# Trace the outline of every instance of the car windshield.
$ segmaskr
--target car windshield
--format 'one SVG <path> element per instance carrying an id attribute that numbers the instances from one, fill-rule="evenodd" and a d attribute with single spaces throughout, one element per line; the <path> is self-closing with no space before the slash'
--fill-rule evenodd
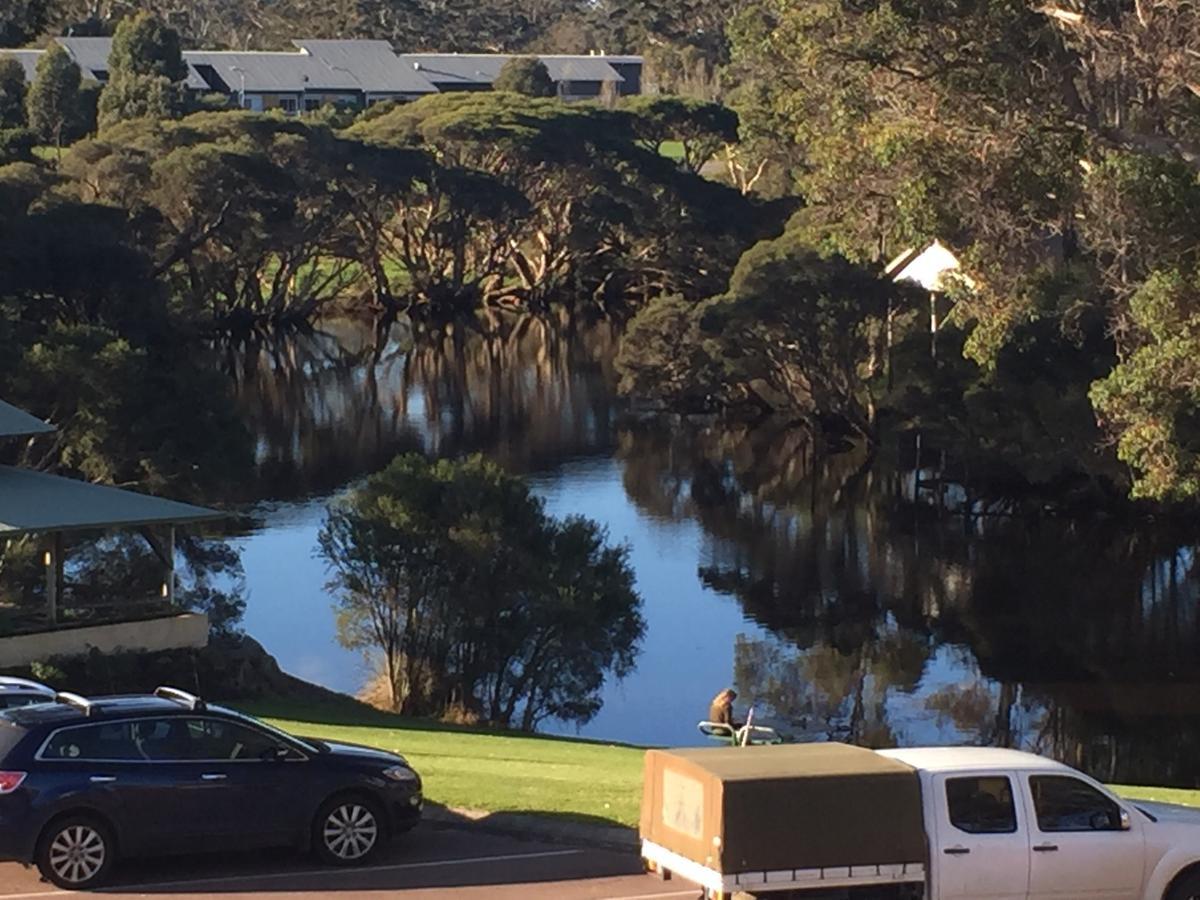
<path id="1" fill-rule="evenodd" d="M 219 710 L 224 713 L 269 733 L 289 744 L 296 746 L 313 754 L 320 753 L 319 749 L 310 743 L 284 731 L 268 724 L 254 717 L 226 708 L 220 707 Z"/>

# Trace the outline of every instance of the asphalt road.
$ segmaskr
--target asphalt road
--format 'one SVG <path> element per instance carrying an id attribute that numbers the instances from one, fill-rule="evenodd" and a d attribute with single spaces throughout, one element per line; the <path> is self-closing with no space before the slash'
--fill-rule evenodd
<path id="1" fill-rule="evenodd" d="M 532 842 L 452 828 L 423 827 L 388 846 L 370 866 L 360 869 L 325 869 L 293 853 L 280 852 L 128 862 L 114 871 L 114 886 L 101 892 L 106 899 L 182 895 L 194 898 L 338 898 L 352 900 L 395 894 L 407 900 L 445 900 L 449 898 L 501 900 L 689 900 L 699 893 L 678 882 L 662 882 L 642 873 L 639 860 L 632 853 Z M 12 864 L 0 864 L 0 900 L 35 900 L 76 895 L 40 881 L 37 872 Z"/>

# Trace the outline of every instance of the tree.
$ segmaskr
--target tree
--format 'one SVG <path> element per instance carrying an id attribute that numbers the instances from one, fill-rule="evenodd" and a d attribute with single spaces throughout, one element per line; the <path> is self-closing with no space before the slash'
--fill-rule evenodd
<path id="1" fill-rule="evenodd" d="M 337 596 L 340 639 L 347 645 L 380 654 L 395 708 L 410 714 L 444 714 L 458 707 L 497 725 L 534 729 L 547 715 L 583 723 L 599 709 L 598 694 L 607 676 L 622 677 L 632 670 L 644 626 L 625 550 L 606 546 L 600 527 L 582 518 L 559 522 L 549 517 L 523 481 L 478 458 L 430 463 L 417 455 L 399 458 L 329 510 L 318 543 L 332 574 L 330 588 Z"/>
<path id="2" fill-rule="evenodd" d="M 675 97 L 655 96 L 641 96 L 626 100 L 625 107 L 634 114 L 635 130 L 639 140 L 655 153 L 660 153 L 667 142 L 678 141 L 683 147 L 682 165 L 690 172 L 698 173 L 720 148 L 738 142 L 738 117 L 735 112 L 721 104 Z"/>
<path id="3" fill-rule="evenodd" d="M 143 117 L 161 119 L 177 117 L 184 109 L 186 96 L 182 81 L 187 77 L 187 68 L 181 54 L 179 35 L 148 13 L 140 13 L 121 21 L 114 35 L 109 61 L 109 79 L 99 99 L 99 122 L 103 128 L 124 120 Z"/>
<path id="4" fill-rule="evenodd" d="M 60 148 L 71 139 L 79 114 L 80 69 L 61 45 L 51 44 L 38 61 L 35 78 L 26 98 L 26 104 L 29 126 L 44 140 Z"/>
<path id="5" fill-rule="evenodd" d="M 532 97 L 556 97 L 557 89 L 545 64 L 535 57 L 513 57 L 506 62 L 493 84 L 493 88 L 498 91 L 509 91 Z"/>
<path id="6" fill-rule="evenodd" d="M 17 128 L 24 127 L 27 121 L 25 106 L 27 90 L 24 68 L 19 61 L 11 57 L 0 55 L 0 128 Z"/>

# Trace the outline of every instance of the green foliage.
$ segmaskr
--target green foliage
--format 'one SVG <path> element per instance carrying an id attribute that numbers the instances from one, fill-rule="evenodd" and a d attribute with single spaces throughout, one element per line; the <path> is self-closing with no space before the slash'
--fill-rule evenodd
<path id="1" fill-rule="evenodd" d="M 26 128 L 0 129 L 0 167 L 6 166 L 11 163 L 23 162 L 32 163 L 34 159 L 34 149 L 38 143 L 38 135 Z"/>
<path id="2" fill-rule="evenodd" d="M 98 124 L 102 127 L 108 127 L 125 120 L 140 118 L 148 118 L 156 121 L 177 118 L 185 107 L 186 95 L 183 87 L 161 76 L 137 74 L 115 74 L 99 93 Z"/>
<path id="3" fill-rule="evenodd" d="M 187 77 L 187 68 L 182 58 L 179 34 L 148 12 L 139 12 L 121 21 L 113 35 L 112 48 L 108 61 L 110 78 L 119 75 L 160 76 L 170 82 L 179 82 Z"/>
<path id="4" fill-rule="evenodd" d="M 5 0 L 0 6 L 0 47 L 25 47 L 45 33 L 62 11 L 60 4 L 52 0 Z"/>
<path id="5" fill-rule="evenodd" d="M 669 96 L 652 95 L 628 98 L 622 106 L 634 114 L 635 130 L 639 141 L 656 153 L 661 153 L 667 142 L 678 141 L 682 146 L 682 165 L 689 171 L 697 174 L 721 147 L 738 142 L 738 117 L 736 112 L 720 104 Z"/>
<path id="6" fill-rule="evenodd" d="M 79 121 L 81 72 L 78 66 L 60 45 L 52 44 L 38 61 L 35 79 L 27 94 L 26 105 L 29 127 L 45 141 L 60 148 L 75 136 Z"/>
<path id="7" fill-rule="evenodd" d="M 128 119 L 147 117 L 159 120 L 179 117 L 185 106 L 186 94 L 181 81 L 186 78 L 187 68 L 182 58 L 179 35 L 148 13 L 139 13 L 120 22 L 114 35 L 109 61 L 109 79 L 99 98 L 99 123 L 103 128 Z"/>
<path id="8" fill-rule="evenodd" d="M 608 547 L 599 525 L 581 518 L 558 521 L 548 517 L 523 481 L 478 458 L 430 463 L 415 455 L 398 459 L 330 509 L 319 538 L 320 551 L 333 572 L 330 587 L 338 597 L 339 635 L 344 644 L 381 654 L 395 708 L 408 713 L 441 715 L 457 708 L 492 723 L 532 730 L 548 716 L 583 723 L 599 711 L 599 692 L 608 676 L 620 678 L 632 671 L 644 625 L 625 549 Z"/>
<path id="9" fill-rule="evenodd" d="M 880 363 L 879 324 L 898 295 L 891 283 L 839 257 L 822 257 L 789 233 L 778 239 L 761 242 L 743 255 L 724 294 L 693 306 L 678 298 L 663 298 L 648 305 L 634 318 L 617 364 L 624 393 L 694 407 L 701 395 L 709 406 L 750 407 L 793 415 L 836 418 L 862 435 L 874 435 L 874 402 L 868 380 Z"/>
<path id="10" fill-rule="evenodd" d="M 1109 375 L 1092 386 L 1092 400 L 1103 423 L 1118 435 L 1118 456 L 1135 471 L 1134 496 L 1155 500 L 1200 496 L 1200 420 L 1195 413 L 1200 404 L 1197 356 L 1200 351 L 1200 317 L 1197 313 L 1197 294 L 1200 284 L 1196 276 L 1186 277 L 1177 272 L 1155 272 L 1143 284 L 1130 303 L 1130 319 L 1144 338 L 1141 346 L 1118 363 Z"/>
<path id="11" fill-rule="evenodd" d="M 556 97 L 557 90 L 545 64 L 535 57 L 518 56 L 511 59 L 503 66 L 493 85 L 494 90 L 512 92 L 531 97 Z"/>
<path id="12" fill-rule="evenodd" d="M 17 59 L 0 54 L 0 129 L 20 128 L 25 126 L 27 121 L 25 102 L 27 91 L 24 68 Z"/>

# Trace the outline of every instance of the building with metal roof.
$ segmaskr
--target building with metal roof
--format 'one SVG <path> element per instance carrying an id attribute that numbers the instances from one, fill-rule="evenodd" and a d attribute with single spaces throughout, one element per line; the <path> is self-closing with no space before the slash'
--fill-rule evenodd
<path id="1" fill-rule="evenodd" d="M 112 47 L 112 37 L 60 37 L 55 39 L 58 44 L 65 48 L 71 57 L 79 66 L 85 79 L 89 78 L 104 84 L 108 78 L 108 61 Z"/>
<path id="2" fill-rule="evenodd" d="M 47 536 L 45 555 L 47 622 L 53 626 L 58 620 L 57 608 L 64 577 L 64 533 L 116 529 L 138 529 L 167 570 L 163 593 L 169 603 L 175 599 L 175 526 L 224 518 L 225 514 L 214 510 L 117 488 L 9 466 L 0 466 L 0 542 L 36 533 Z M 4 401 L 0 401 L 0 438 L 30 436 L 55 431 L 53 427 Z M 168 530 L 166 545 L 161 544 L 148 529 L 165 526 Z"/>
<path id="3" fill-rule="evenodd" d="M 398 94 L 414 96 L 437 92 L 437 88 L 421 73 L 403 61 L 393 50 L 389 42 L 380 40 L 306 40 L 292 41 L 300 51 L 320 60 L 332 69 L 351 72 L 360 89 L 369 97 Z"/>
<path id="4" fill-rule="evenodd" d="M 220 93 L 239 106 L 258 111 L 277 109 L 297 115 L 329 103 L 365 107 L 381 100 L 409 100 L 440 91 L 488 90 L 512 56 L 503 54 L 396 54 L 388 42 L 379 40 L 322 40 L 296 39 L 294 51 L 241 51 L 187 50 L 182 53 L 188 68 L 186 88 L 197 93 Z M 538 58 L 545 64 L 561 98 L 571 100 L 641 93 L 643 58 L 634 56 L 544 55 Z M 64 37 L 55 39 L 80 67 L 84 77 L 102 83 L 107 82 L 111 37 Z M 27 49 L 9 52 L 18 58 L 31 81 L 34 77 L 37 60 L 44 50 Z"/>
<path id="5" fill-rule="evenodd" d="M 36 76 L 36 66 L 44 51 L 39 49 L 6 49 L 0 50 L 0 58 L 9 57 L 14 58 L 23 66 L 26 82 L 32 82 Z"/>
<path id="6" fill-rule="evenodd" d="M 441 91 L 456 91 L 489 90 L 504 67 L 515 56 L 502 54 L 452 54 L 419 53 L 400 55 L 401 59 L 409 63 Z M 551 79 L 557 87 L 559 96 L 564 99 L 593 99 L 603 96 L 607 89 L 617 96 L 627 93 L 626 79 L 604 56 L 588 55 L 541 55 L 537 57 L 546 67 Z M 639 58 L 627 57 L 622 60 L 632 61 Z M 637 83 L 640 90 L 640 68 Z"/>

